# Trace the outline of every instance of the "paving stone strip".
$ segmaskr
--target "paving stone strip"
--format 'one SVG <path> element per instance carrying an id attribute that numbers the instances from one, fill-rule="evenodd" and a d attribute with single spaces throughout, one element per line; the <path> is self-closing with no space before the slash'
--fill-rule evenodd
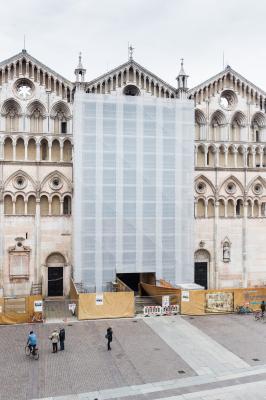
<path id="1" fill-rule="evenodd" d="M 208 393 L 215 390 L 224 392 L 227 387 L 235 388 L 236 387 L 245 385 L 245 382 L 252 383 L 259 388 L 262 381 L 266 384 L 266 365 L 263 366 L 255 367 L 251 367 L 247 370 L 241 370 L 235 373 L 217 376 L 212 375 L 202 376 L 196 376 L 182 379 L 178 379 L 166 381 L 156 382 L 149 384 L 138 385 L 122 387 L 114 389 L 109 389 L 78 394 L 73 394 L 64 396 L 43 398 L 42 400 L 109 400 L 113 399 L 118 400 L 135 400 L 135 398 L 139 400 L 168 399 L 174 400 L 175 399 L 183 399 L 183 397 L 176 396 L 181 392 L 183 396 L 190 394 L 192 397 L 187 398 L 194 398 L 192 395 L 198 396 L 198 393 Z M 179 389 L 175 396 L 166 398 L 160 396 L 169 396 L 174 389 Z M 220 398 L 214 397 L 212 398 L 216 400 L 220 400 Z M 257 399 L 257 397 L 250 397 L 250 399 Z M 201 397 L 195 397 L 195 399 L 201 399 Z M 216 389 L 213 387 L 219 387 Z"/>
<path id="2" fill-rule="evenodd" d="M 213 339 L 185 320 L 181 317 L 175 317 L 149 318 L 145 319 L 146 324 L 152 328 L 156 334 L 160 336 L 178 355 L 182 357 L 187 364 L 199 375 L 204 375 L 231 372 L 239 368 L 248 368 L 249 364 L 244 361 L 233 353 L 228 350 Z"/>

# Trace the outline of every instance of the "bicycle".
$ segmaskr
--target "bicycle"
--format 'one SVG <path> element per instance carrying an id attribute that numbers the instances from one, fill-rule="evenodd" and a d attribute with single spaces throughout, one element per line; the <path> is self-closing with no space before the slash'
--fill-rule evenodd
<path id="1" fill-rule="evenodd" d="M 34 359 L 34 360 L 38 360 L 39 358 L 39 351 L 37 347 L 35 347 L 35 349 L 32 348 L 28 345 L 26 345 L 25 348 L 25 352 L 26 356 L 27 356 Z"/>
<path id="2" fill-rule="evenodd" d="M 248 314 L 253 313 L 253 310 L 248 306 L 240 305 L 242 306 L 238 305 L 235 308 L 235 312 L 239 314 Z"/>
<path id="3" fill-rule="evenodd" d="M 34 313 L 32 317 L 31 322 L 41 323 L 43 322 L 42 313 Z"/>
<path id="4" fill-rule="evenodd" d="M 265 315 L 264 313 L 262 314 L 261 310 L 257 310 L 253 312 L 254 316 L 254 320 L 257 321 L 259 320 L 264 321 L 265 319 Z"/>

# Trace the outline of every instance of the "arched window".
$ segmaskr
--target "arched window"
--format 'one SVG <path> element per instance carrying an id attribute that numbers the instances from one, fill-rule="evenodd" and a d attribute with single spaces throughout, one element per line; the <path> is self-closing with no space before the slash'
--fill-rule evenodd
<path id="1" fill-rule="evenodd" d="M 24 199 L 22 195 L 18 195 L 16 198 L 15 207 L 15 211 L 16 215 L 21 215 L 25 214 L 25 206 Z"/>
<path id="2" fill-rule="evenodd" d="M 47 140 L 43 139 L 41 142 L 40 150 L 41 160 L 43 161 L 47 161 L 49 159 L 48 144 Z"/>
<path id="3" fill-rule="evenodd" d="M 4 159 L 7 160 L 13 160 L 13 143 L 11 138 L 6 138 L 4 144 Z"/>
<path id="4" fill-rule="evenodd" d="M 51 156 L 52 161 L 60 161 L 60 145 L 58 140 L 54 140 L 52 143 Z"/>
<path id="5" fill-rule="evenodd" d="M 219 202 L 219 217 L 225 217 L 225 204 L 223 199 L 220 199 Z"/>
<path id="6" fill-rule="evenodd" d="M 198 140 L 206 140 L 206 118 L 204 114 L 201 110 L 196 109 L 195 112 L 195 139 Z"/>
<path id="7" fill-rule="evenodd" d="M 54 215 L 60 215 L 60 200 L 58 196 L 53 196 L 52 200 L 51 209 L 51 214 Z"/>
<path id="8" fill-rule="evenodd" d="M 124 89 L 123 94 L 127 96 L 139 96 L 140 94 L 140 92 L 137 86 L 133 85 L 127 85 Z"/>
<path id="9" fill-rule="evenodd" d="M 19 118 L 21 114 L 21 108 L 19 104 L 13 99 L 10 99 L 5 102 L 2 108 L 2 113 L 5 117 L 5 122 L 6 122 L 5 126 L 7 132 L 11 132 L 18 131 L 19 129 Z"/>
<path id="10" fill-rule="evenodd" d="M 16 143 L 16 160 L 24 160 L 25 158 L 25 149 L 24 140 L 21 138 L 19 138 Z"/>
<path id="11" fill-rule="evenodd" d="M 227 217 L 234 217 L 234 203 L 232 199 L 229 199 L 227 203 Z"/>
<path id="12" fill-rule="evenodd" d="M 213 199 L 209 199 L 208 202 L 207 208 L 207 212 L 208 218 L 213 217 L 214 217 L 215 212 L 214 211 L 214 201 Z"/>
<path id="13" fill-rule="evenodd" d="M 229 139 L 225 136 L 226 134 L 225 126 L 226 124 L 226 118 L 223 112 L 219 110 L 215 111 L 217 112 L 214 112 L 211 118 L 210 140 L 219 141 L 223 141 Z"/>
<path id="14" fill-rule="evenodd" d="M 236 216 L 241 217 L 243 217 L 244 212 L 243 209 L 243 201 L 240 199 L 238 199 L 236 203 Z"/>
<path id="15" fill-rule="evenodd" d="M 239 142 L 244 140 L 243 133 L 244 129 L 246 126 L 247 120 L 246 122 L 246 117 L 242 112 L 238 111 L 233 115 L 233 117 L 231 123 L 231 140 Z"/>
<path id="16" fill-rule="evenodd" d="M 43 195 L 42 197 L 41 195 L 40 204 L 40 214 L 43 216 L 49 215 L 49 204 L 47 196 Z"/>
<path id="17" fill-rule="evenodd" d="M 247 201 L 247 207 L 248 205 L 247 210 L 247 215 L 248 217 L 252 217 L 252 203 L 250 199 Z"/>
<path id="18" fill-rule="evenodd" d="M 69 140 L 65 140 L 63 146 L 63 160 L 68 162 L 72 160 L 72 145 L 70 141 Z"/>
<path id="19" fill-rule="evenodd" d="M 204 167 L 205 165 L 205 150 L 204 146 L 200 146 L 202 145 L 198 146 L 197 153 L 197 166 L 200 167 Z"/>
<path id="20" fill-rule="evenodd" d="M 27 214 L 30 215 L 35 215 L 36 213 L 36 200 L 35 196 L 31 195 L 32 196 L 29 196 L 27 204 Z"/>
<path id="21" fill-rule="evenodd" d="M 12 197 L 10 195 L 6 195 L 4 198 L 4 214 L 11 215 L 13 214 L 13 206 Z"/>
<path id="22" fill-rule="evenodd" d="M 253 141 L 258 142 L 260 142 L 262 139 L 261 134 L 263 130 L 265 130 L 266 125 L 266 121 L 265 114 L 261 112 L 256 112 L 253 116 L 252 118 L 251 125 L 253 132 Z"/>
<path id="23" fill-rule="evenodd" d="M 205 216 L 205 203 L 203 199 L 199 199 L 197 203 L 197 217 L 202 218 L 206 217 Z"/>
<path id="24" fill-rule="evenodd" d="M 34 139 L 30 139 L 28 142 L 28 160 L 33 161 L 37 160 L 36 159 L 36 143 Z"/>
<path id="25" fill-rule="evenodd" d="M 71 198 L 70 196 L 66 196 L 64 197 L 63 206 L 63 214 L 66 215 L 71 215 Z"/>
<path id="26" fill-rule="evenodd" d="M 27 115 L 30 121 L 30 132 L 35 133 L 39 133 L 43 132 L 43 119 L 44 121 L 46 114 L 45 106 L 38 101 L 35 101 L 29 105 L 27 109 Z"/>
<path id="27" fill-rule="evenodd" d="M 254 200 L 253 209 L 253 217 L 257 218 L 258 216 L 259 218 L 259 204 L 258 200 Z"/>
<path id="28" fill-rule="evenodd" d="M 57 102 L 52 108 L 51 113 L 51 117 L 54 121 L 54 133 L 60 134 L 61 133 L 66 134 L 68 131 L 68 127 L 67 125 L 68 121 L 71 117 L 70 111 L 68 106 L 67 103 L 61 102 Z"/>

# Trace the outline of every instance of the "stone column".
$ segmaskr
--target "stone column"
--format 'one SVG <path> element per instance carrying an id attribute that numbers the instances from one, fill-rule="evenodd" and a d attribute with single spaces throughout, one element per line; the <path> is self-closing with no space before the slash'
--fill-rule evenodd
<path id="1" fill-rule="evenodd" d="M 0 160 L 4 160 L 4 145 L 2 139 L 0 141 Z"/>
<path id="2" fill-rule="evenodd" d="M 24 142 L 25 154 L 25 161 L 29 160 L 28 159 L 28 141 L 26 141 Z"/>
<path id="3" fill-rule="evenodd" d="M 204 218 L 207 218 L 208 216 L 208 203 L 206 199 L 205 203 L 205 207 Z"/>
<path id="4" fill-rule="evenodd" d="M 16 145 L 13 141 L 13 161 L 17 160 L 16 159 Z"/>
<path id="5" fill-rule="evenodd" d="M 247 287 L 248 282 L 247 263 L 247 223 L 248 207 L 248 203 L 246 199 L 246 194 L 244 197 L 244 214 L 243 218 L 242 235 L 242 269 L 243 283 L 243 287 Z"/>
<path id="6" fill-rule="evenodd" d="M 34 272 L 34 283 L 41 283 L 41 266 L 40 257 L 41 239 L 40 230 L 41 232 L 41 228 L 40 207 L 40 201 L 39 192 L 36 198 L 36 204 L 35 225 L 35 237 L 34 250 L 35 260 L 34 267 L 35 265 Z"/>
<path id="7" fill-rule="evenodd" d="M 60 162 L 63 162 L 63 143 L 60 143 Z"/>
<path id="8" fill-rule="evenodd" d="M 218 242 L 217 237 L 218 237 L 219 217 L 219 202 L 217 198 L 215 200 L 215 208 L 214 229 L 214 233 L 213 231 L 214 236 L 213 241 L 214 261 L 214 280 L 213 285 L 214 283 L 214 288 L 217 289 L 219 288 L 219 279 L 218 260 L 218 253 L 219 251 L 218 246 Z"/>
<path id="9" fill-rule="evenodd" d="M 253 148 L 252 153 L 252 167 L 255 168 L 256 166 L 256 152 Z"/>
<path id="10" fill-rule="evenodd" d="M 20 58 L 19 63 L 19 75 L 22 75 L 22 61 Z"/>
<path id="11" fill-rule="evenodd" d="M 238 150 L 234 149 L 234 167 L 237 168 L 237 151 Z"/>
<path id="12" fill-rule="evenodd" d="M 205 146 L 204 151 L 204 166 L 207 167 L 207 156 L 208 150 Z"/>
<path id="13" fill-rule="evenodd" d="M 219 148 L 217 149 L 216 147 L 215 156 L 215 167 L 219 167 Z"/>
<path id="14" fill-rule="evenodd" d="M 38 141 L 36 144 L 36 161 L 40 161 L 40 144 Z"/>
<path id="15" fill-rule="evenodd" d="M 63 199 L 60 199 L 60 215 L 63 215 L 63 203 L 64 203 Z"/>
<path id="16" fill-rule="evenodd" d="M 48 145 L 48 153 L 49 153 L 48 157 L 48 161 L 52 161 L 52 143 L 49 142 Z"/>
<path id="17" fill-rule="evenodd" d="M 0 234 L 0 296 L 1 298 L 4 294 L 4 281 L 3 277 L 4 273 L 4 228 L 3 230 L 4 224 L 4 204 L 3 191 L 3 187 L 1 183 L 0 184 L 0 227 L 1 225 Z M 2 171 L 0 171 L 0 182 L 2 182 Z"/>
<path id="18" fill-rule="evenodd" d="M 264 166 L 263 165 L 263 150 L 264 149 L 260 148 L 260 167 Z"/>
<path id="19" fill-rule="evenodd" d="M 52 200 L 50 199 L 48 199 L 48 203 L 49 209 L 48 214 L 50 217 L 51 213 L 51 208 Z"/>
<path id="20" fill-rule="evenodd" d="M 244 158 L 244 168 L 247 168 L 247 157 L 248 153 L 247 155 L 247 150 L 245 147 L 243 156 Z"/>

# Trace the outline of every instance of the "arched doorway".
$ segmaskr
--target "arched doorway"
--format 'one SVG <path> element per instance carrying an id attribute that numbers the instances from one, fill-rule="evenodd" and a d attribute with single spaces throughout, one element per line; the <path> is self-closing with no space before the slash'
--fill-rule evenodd
<path id="1" fill-rule="evenodd" d="M 206 289 L 208 288 L 208 272 L 209 266 L 210 256 L 208 251 L 204 249 L 200 249 L 195 252 L 194 274 L 194 282 L 202 286 Z"/>
<path id="2" fill-rule="evenodd" d="M 47 275 L 48 273 L 48 296 L 63 296 L 64 290 L 63 284 L 64 276 L 64 266 L 67 264 L 63 255 L 59 253 L 51 253 L 53 254 L 49 255 L 46 261 L 47 268 L 48 270 Z"/>

